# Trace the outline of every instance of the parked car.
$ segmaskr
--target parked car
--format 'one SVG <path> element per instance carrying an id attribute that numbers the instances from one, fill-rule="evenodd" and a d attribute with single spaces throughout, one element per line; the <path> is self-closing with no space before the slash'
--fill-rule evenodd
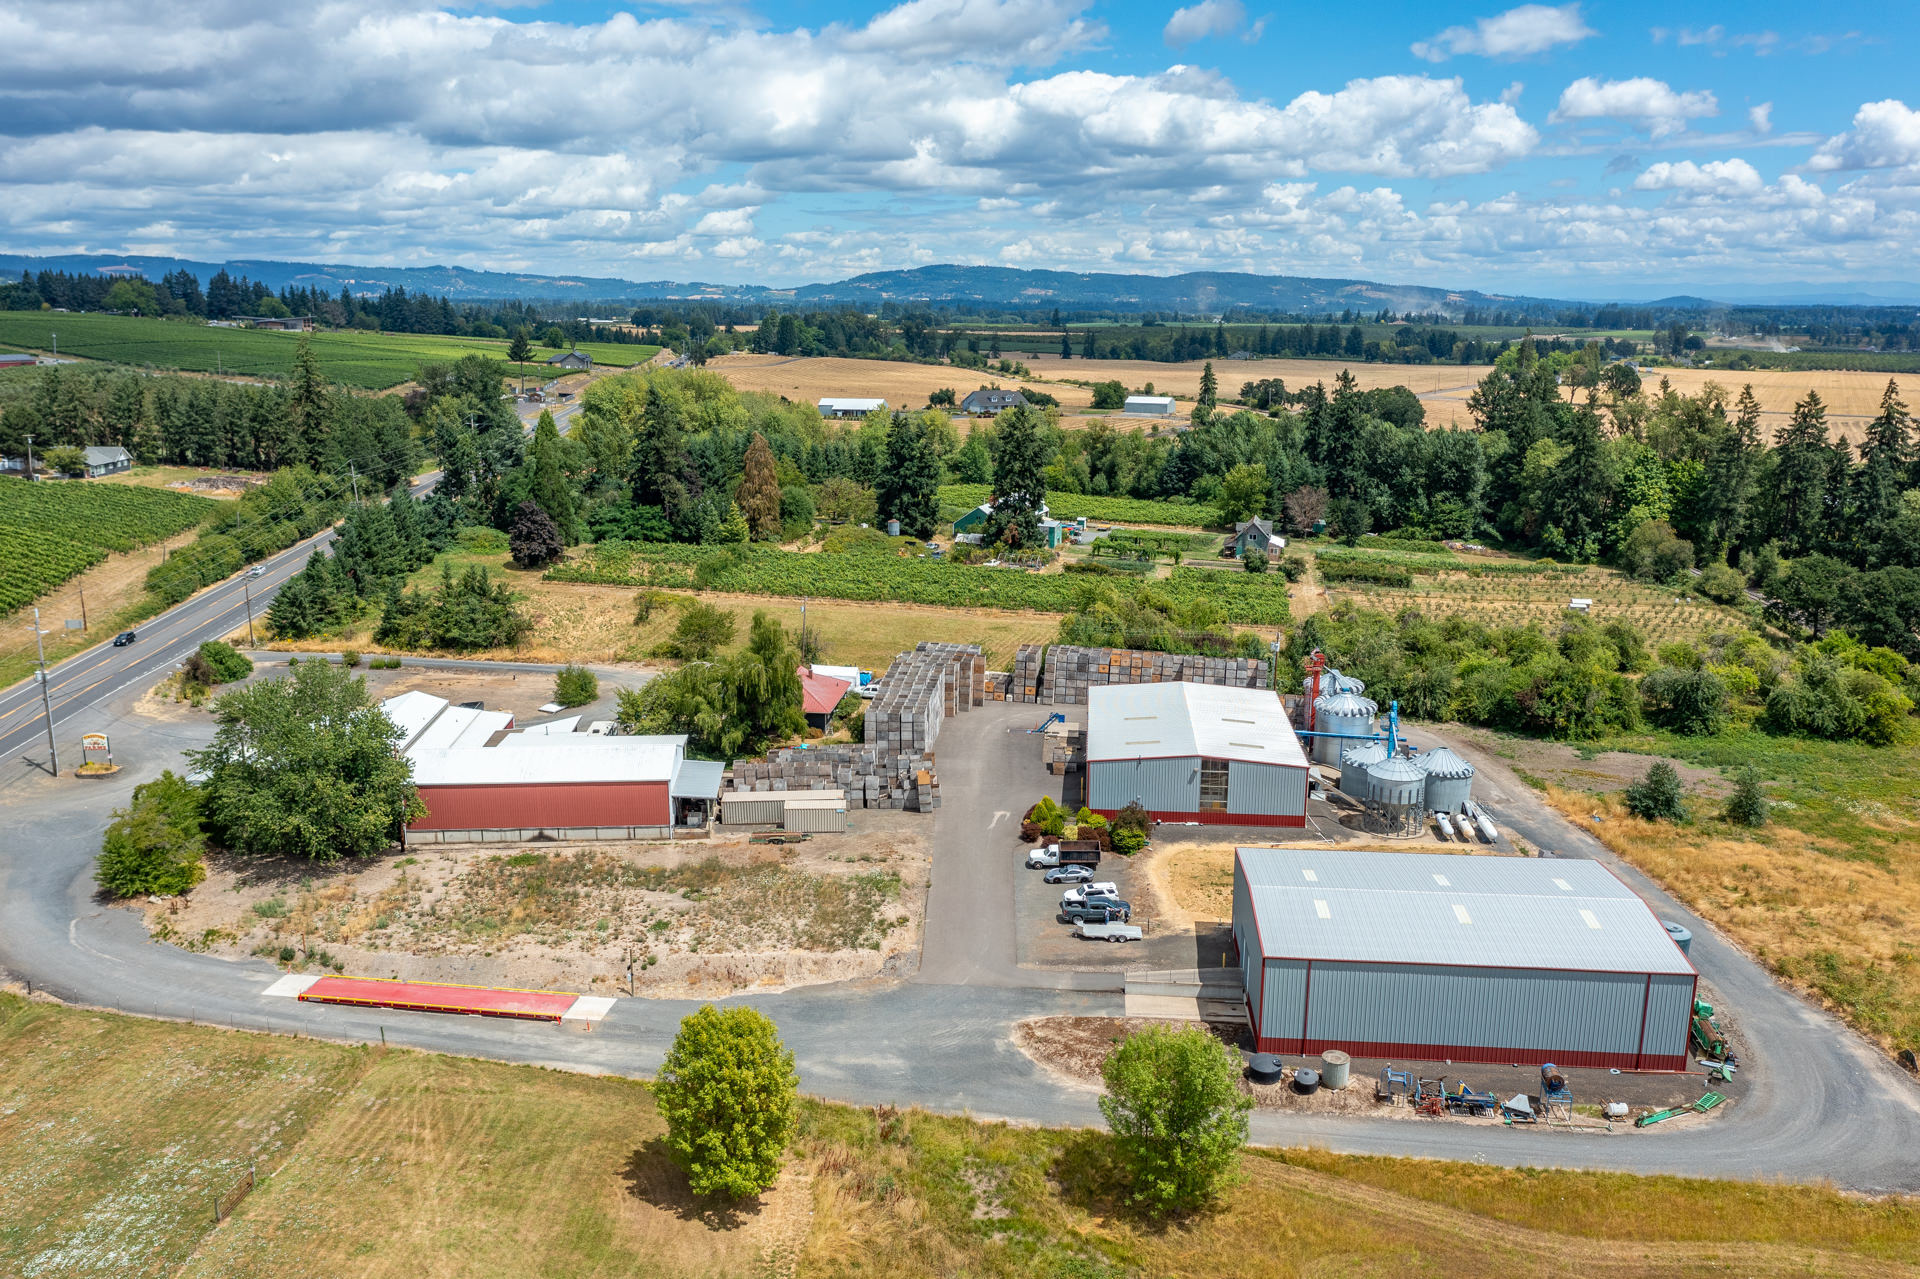
<path id="1" fill-rule="evenodd" d="M 129 630 L 118 634 L 111 643 L 115 647 L 122 647 L 130 645 L 136 641 L 137 635 L 135 631 Z"/>
<path id="2" fill-rule="evenodd" d="M 1111 882 L 1097 882 L 1088 884 L 1084 887 L 1068 888 L 1063 895 L 1062 901 L 1084 901 L 1094 897 L 1118 898 L 1118 886 Z"/>
<path id="3" fill-rule="evenodd" d="M 1076 935 L 1089 940 L 1101 940 L 1117 943 L 1143 940 L 1143 932 L 1140 927 L 1124 923 L 1083 923 L 1076 926 Z"/>
<path id="4" fill-rule="evenodd" d="M 1085 866 L 1073 865 L 1072 866 L 1056 867 L 1047 871 L 1042 881 L 1047 884 L 1082 884 L 1091 879 L 1093 872 Z"/>

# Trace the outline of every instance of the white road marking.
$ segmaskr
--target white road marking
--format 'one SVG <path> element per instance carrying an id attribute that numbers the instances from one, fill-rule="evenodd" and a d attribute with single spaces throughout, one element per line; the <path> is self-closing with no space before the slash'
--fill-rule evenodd
<path id="1" fill-rule="evenodd" d="M 69 940 L 72 945 L 88 954 L 112 963 L 124 965 L 123 961 L 93 949 L 77 941 L 77 918 L 70 920 L 69 929 Z"/>
<path id="2" fill-rule="evenodd" d="M 1010 812 L 1004 811 L 996 811 L 993 815 L 992 819 L 989 824 L 990 828 L 999 823 L 1001 819 L 1011 817 Z"/>

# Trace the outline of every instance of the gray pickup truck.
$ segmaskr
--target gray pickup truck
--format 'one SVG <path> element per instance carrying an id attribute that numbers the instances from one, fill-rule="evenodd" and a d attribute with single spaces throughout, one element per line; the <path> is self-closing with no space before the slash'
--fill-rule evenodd
<path id="1" fill-rule="evenodd" d="M 1077 924 L 1092 923 L 1127 922 L 1130 918 L 1130 902 L 1107 897 L 1092 897 L 1081 901 L 1063 900 L 1060 905 L 1060 918 L 1067 922 Z"/>

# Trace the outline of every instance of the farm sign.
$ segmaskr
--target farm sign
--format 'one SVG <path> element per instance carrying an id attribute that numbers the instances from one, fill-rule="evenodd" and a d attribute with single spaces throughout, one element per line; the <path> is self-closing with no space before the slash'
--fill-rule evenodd
<path id="1" fill-rule="evenodd" d="M 103 762 L 111 765 L 112 759 L 108 735 L 101 733 L 89 733 L 82 736 L 81 741 L 85 762 L 94 763 L 96 755 L 103 757 Z"/>

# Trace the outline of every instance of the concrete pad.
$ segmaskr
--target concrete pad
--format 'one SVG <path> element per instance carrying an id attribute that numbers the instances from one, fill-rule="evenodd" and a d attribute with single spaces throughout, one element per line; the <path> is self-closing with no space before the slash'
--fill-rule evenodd
<path id="1" fill-rule="evenodd" d="M 322 978 L 320 974 L 287 974 L 276 981 L 261 993 L 266 996 L 297 998 Z"/>
<path id="2" fill-rule="evenodd" d="M 617 1001 L 614 997 L 590 996 L 581 996 L 575 1000 L 562 1016 L 562 1022 L 582 1022 L 593 1023 L 602 1020 L 611 1010 Z"/>

